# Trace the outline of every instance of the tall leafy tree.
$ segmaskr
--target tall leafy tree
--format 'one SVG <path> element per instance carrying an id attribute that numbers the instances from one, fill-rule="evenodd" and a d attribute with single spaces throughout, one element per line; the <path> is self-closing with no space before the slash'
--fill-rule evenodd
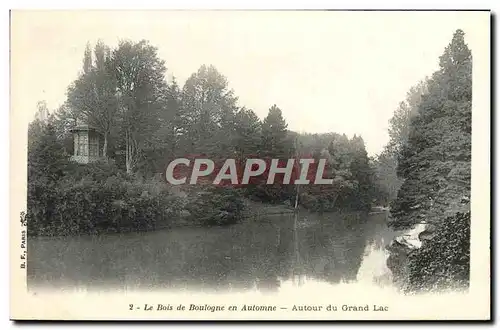
<path id="1" fill-rule="evenodd" d="M 261 127 L 260 145 L 258 149 L 260 158 L 266 158 L 270 165 L 271 159 L 280 159 L 284 162 L 293 155 L 294 151 L 293 147 L 296 134 L 292 134 L 287 129 L 287 123 L 283 117 L 282 112 L 275 104 L 269 110 L 268 114 L 262 122 Z M 281 174 L 276 175 L 274 184 L 267 184 L 267 172 L 258 179 L 258 182 L 255 186 L 248 189 L 252 195 L 266 202 L 282 202 L 287 200 L 291 203 L 295 190 L 292 185 L 283 185 L 281 181 L 285 175 Z"/>
<path id="2" fill-rule="evenodd" d="M 430 222 L 438 222 L 446 216 L 453 215 L 457 212 L 467 212 L 470 195 L 471 128 L 472 66 L 471 53 L 464 41 L 464 31 L 457 30 L 451 42 L 446 48 L 444 53 L 440 58 L 440 68 L 432 77 L 428 86 L 428 93 L 423 96 L 418 108 L 418 114 L 412 122 L 408 142 L 403 149 L 398 167 L 398 174 L 405 179 L 392 210 L 394 227 L 408 227 L 422 220 Z"/>
<path id="3" fill-rule="evenodd" d="M 92 54 L 88 45 L 84 55 L 84 68 L 83 73 L 68 89 L 67 104 L 74 114 L 70 117 L 77 117 L 88 124 L 97 128 L 104 136 L 103 156 L 107 158 L 108 142 L 111 132 L 117 121 L 118 105 L 118 99 L 116 94 L 117 84 L 113 71 L 114 67 L 109 48 L 101 42 L 97 42 L 94 51 L 95 62 L 92 62 Z"/>
<path id="4" fill-rule="evenodd" d="M 398 177 L 397 172 L 397 165 L 403 149 L 407 143 L 409 138 L 411 121 L 418 113 L 418 109 L 423 95 L 427 92 L 428 84 L 428 77 L 410 88 L 404 101 L 400 102 L 389 123 L 389 135 L 390 139 L 388 143 L 374 161 L 375 184 L 379 193 L 383 196 L 383 200 L 387 199 L 392 202 L 396 197 L 397 193 L 403 182 L 402 178 Z"/>
<path id="5" fill-rule="evenodd" d="M 470 264 L 470 228 L 471 128 L 472 70 L 472 55 L 465 42 L 463 31 L 457 30 L 440 59 L 440 69 L 434 73 L 428 85 L 428 92 L 423 96 L 418 108 L 418 114 L 411 122 L 408 143 L 403 147 L 397 173 L 405 179 L 391 210 L 392 218 L 390 224 L 393 228 L 404 229 L 424 220 L 433 233 L 429 239 L 423 241 L 422 246 L 408 255 L 406 264 L 407 274 L 402 282 L 404 289 L 410 291 L 433 290 L 447 288 L 467 287 L 469 282 Z M 401 272 L 397 261 L 402 259 L 395 243 L 390 249 L 391 255 L 387 263 L 395 275 Z"/>
<path id="6" fill-rule="evenodd" d="M 68 104 L 63 104 L 55 111 L 51 117 L 52 124 L 53 124 L 56 132 L 57 138 L 63 143 L 65 151 L 70 154 L 73 154 L 74 148 L 73 134 L 72 134 L 71 130 L 77 123 L 78 118 L 73 110 L 72 112 L 67 105 Z"/>
<path id="7" fill-rule="evenodd" d="M 187 145 L 190 145 L 190 152 L 217 155 L 229 155 L 233 152 L 231 144 L 232 139 L 235 116 L 237 109 L 237 99 L 234 95 L 234 92 L 229 88 L 227 80 L 214 66 L 209 66 L 203 65 L 187 79 L 182 91 L 183 118 L 185 123 L 189 128 L 184 136 Z"/>
<path id="8" fill-rule="evenodd" d="M 243 107 L 236 113 L 234 129 L 234 138 L 233 142 L 235 150 L 240 159 L 244 159 L 248 156 L 253 156 L 258 155 L 260 149 L 261 125 L 260 119 L 258 117 L 252 110 Z"/>
<path id="9" fill-rule="evenodd" d="M 166 103 L 165 99 L 167 88 L 165 77 L 166 68 L 164 61 L 158 57 L 157 49 L 144 40 L 136 43 L 129 41 L 121 41 L 117 49 L 112 52 L 111 61 L 116 84 L 117 95 L 119 103 L 119 111 L 121 122 L 121 130 L 124 141 L 126 171 L 131 174 L 140 163 L 145 150 L 151 147 L 154 134 L 158 129 L 160 123 L 158 122 L 159 113 Z"/>
<path id="10" fill-rule="evenodd" d="M 163 172 L 166 164 L 177 157 L 186 155 L 185 146 L 183 143 L 183 138 L 189 128 L 183 116 L 183 110 L 180 86 L 178 85 L 175 76 L 166 88 L 166 92 L 164 100 L 164 105 L 160 110 L 158 114 L 158 130 L 153 133 L 149 147 L 143 151 L 143 160 L 140 164 L 144 174 Z"/>
<path id="11" fill-rule="evenodd" d="M 63 146 L 60 140 L 57 136 L 57 132 L 51 118 L 48 122 L 43 122 L 37 119 L 30 124 L 28 130 L 28 181 L 42 178 L 49 181 L 53 182 L 61 177 L 69 156 L 65 151 Z"/>
<path id="12" fill-rule="evenodd" d="M 84 74 L 89 73 L 92 69 L 93 65 L 92 54 L 92 49 L 90 43 L 87 43 L 84 53 L 83 64 L 83 72 Z"/>
<path id="13" fill-rule="evenodd" d="M 166 111 L 164 111 L 164 115 L 162 117 L 163 122 L 163 126 L 167 129 L 168 133 L 167 136 L 172 154 L 175 154 L 179 144 L 180 138 L 185 132 L 186 128 L 186 124 L 182 112 L 182 95 L 181 90 L 174 77 L 172 82 L 168 88 L 167 102 Z"/>
<path id="14" fill-rule="evenodd" d="M 369 161 L 364 142 L 361 136 L 357 136 L 355 135 L 351 141 L 352 155 L 353 153 L 352 161 L 350 165 L 350 171 L 354 179 L 357 183 L 357 189 L 354 195 L 350 202 L 350 207 L 356 209 L 369 209 L 371 205 L 373 181 L 372 183 L 373 173 Z"/>
<path id="15" fill-rule="evenodd" d="M 387 203 L 396 199 L 398 191 L 400 188 L 403 180 L 397 176 L 397 157 L 386 149 L 374 158 L 372 163 L 374 175 L 374 188 L 376 189 L 377 193 L 376 199 L 383 204 L 387 205 Z"/>
<path id="16" fill-rule="evenodd" d="M 422 97 L 426 92 L 427 88 L 427 79 L 426 79 L 411 87 L 406 96 L 406 99 L 400 103 L 389 123 L 389 134 L 390 140 L 386 150 L 391 153 L 397 158 L 408 140 L 410 129 L 410 125 L 412 118 L 414 118 L 418 112 L 418 107 L 421 101 Z"/>
<path id="17" fill-rule="evenodd" d="M 262 122 L 262 136 L 261 149 L 264 154 L 268 156 L 282 158 L 286 158 L 290 156 L 291 142 L 288 138 L 288 132 L 287 128 L 288 126 L 283 116 L 281 109 L 274 104 L 269 110 L 267 115 Z"/>

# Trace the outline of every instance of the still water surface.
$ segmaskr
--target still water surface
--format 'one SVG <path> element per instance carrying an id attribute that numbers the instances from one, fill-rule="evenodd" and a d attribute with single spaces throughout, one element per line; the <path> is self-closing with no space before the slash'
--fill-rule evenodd
<path id="1" fill-rule="evenodd" d="M 296 219 L 294 215 L 269 216 L 246 220 L 242 223 L 226 227 L 206 228 L 180 228 L 155 232 L 59 238 L 30 238 L 28 244 L 28 284 L 30 289 L 43 287 L 58 288 L 80 287 L 88 290 L 97 289 L 102 290 L 163 288 L 173 290 L 233 291 L 278 291 L 282 287 L 291 285 L 300 286 L 310 281 L 334 285 L 347 282 L 368 282 L 383 286 L 390 284 L 390 273 L 385 264 L 386 258 L 385 246 L 394 235 L 386 226 L 387 214 L 383 213 L 368 215 L 359 213 L 313 214 L 301 212 Z"/>

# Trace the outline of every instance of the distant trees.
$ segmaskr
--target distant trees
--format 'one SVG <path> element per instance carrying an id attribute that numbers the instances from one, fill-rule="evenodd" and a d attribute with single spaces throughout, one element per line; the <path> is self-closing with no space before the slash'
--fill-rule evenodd
<path id="1" fill-rule="evenodd" d="M 288 138 L 287 126 L 288 126 L 283 117 L 281 109 L 274 104 L 269 110 L 267 115 L 262 122 L 262 136 L 261 149 L 262 153 L 269 157 L 288 158 L 291 154 L 292 146 L 287 138 Z"/>
<path id="2" fill-rule="evenodd" d="M 309 209 L 319 211 L 348 210 L 366 210 L 370 208 L 374 197 L 374 173 L 368 158 L 363 139 L 357 136 L 350 139 L 346 136 L 333 133 L 325 134 L 300 134 L 298 138 L 300 152 L 306 152 L 317 162 L 321 159 L 327 160 L 323 177 L 333 179 L 333 183 L 328 185 L 313 185 L 301 187 L 300 204 Z"/>
<path id="3" fill-rule="evenodd" d="M 411 87 L 406 97 L 406 100 L 400 103 L 393 116 L 390 121 L 389 132 L 390 140 L 386 148 L 387 151 L 397 157 L 401 155 L 402 150 L 406 144 L 409 137 L 411 120 L 418 114 L 418 108 L 423 95 L 426 93 L 428 86 L 428 79 L 426 78 L 425 80 L 421 81 L 416 85 Z"/>
<path id="4" fill-rule="evenodd" d="M 261 146 L 262 124 L 259 118 L 252 110 L 243 107 L 238 110 L 235 116 L 235 120 L 233 141 L 236 155 L 240 159 L 245 161 L 248 156 L 260 154 Z"/>
<path id="5" fill-rule="evenodd" d="M 263 120 L 260 126 L 261 128 L 260 141 L 256 140 L 258 148 L 258 154 L 253 154 L 258 157 L 266 159 L 269 167 L 271 164 L 271 159 L 276 159 L 280 160 L 279 167 L 285 167 L 288 163 L 288 159 L 294 158 L 294 141 L 291 132 L 288 131 L 288 126 L 284 118 L 281 110 L 276 104 L 270 107 L 267 115 Z M 262 182 L 253 187 L 249 187 L 247 190 L 251 195 L 265 202 L 278 203 L 286 201 L 290 204 L 295 192 L 295 187 L 282 184 L 283 174 L 276 175 L 274 184 L 267 184 L 267 172 L 264 173 Z"/>
<path id="6" fill-rule="evenodd" d="M 357 182 L 357 189 L 355 193 L 350 195 L 349 206 L 352 209 L 362 209 L 366 210 L 370 208 L 372 201 L 373 174 L 370 166 L 368 157 L 362 137 L 355 135 L 352 140 L 353 152 L 353 158 L 350 167 L 350 171 L 354 180 Z"/>
<path id="7" fill-rule="evenodd" d="M 377 191 L 377 198 L 379 203 L 385 204 L 396 199 L 399 190 L 403 182 L 403 178 L 399 177 L 397 173 L 397 165 L 401 156 L 402 151 L 408 141 L 410 130 L 411 121 L 418 113 L 418 109 L 422 96 L 426 93 L 428 86 L 428 77 L 410 88 L 405 100 L 401 102 L 398 106 L 389 122 L 389 142 L 384 148 L 382 152 L 373 159 L 372 164 L 375 174 L 375 188 Z"/>
<path id="8" fill-rule="evenodd" d="M 403 180 L 397 176 L 397 157 L 385 148 L 383 151 L 371 160 L 371 164 L 374 175 L 374 181 L 375 199 L 378 204 L 387 205 L 396 198 L 398 192 Z"/>

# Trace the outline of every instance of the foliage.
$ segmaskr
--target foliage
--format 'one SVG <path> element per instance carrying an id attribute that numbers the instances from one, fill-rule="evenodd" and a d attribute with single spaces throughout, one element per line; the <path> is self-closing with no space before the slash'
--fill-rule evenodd
<path id="1" fill-rule="evenodd" d="M 424 95 L 419 106 L 419 113 L 412 122 L 409 139 L 402 152 L 398 166 L 398 173 L 405 181 L 392 208 L 392 214 L 395 219 L 392 225 L 396 228 L 408 228 L 424 219 L 431 221 L 460 212 L 467 212 L 467 202 L 470 198 L 471 125 L 471 54 L 464 43 L 463 32 L 458 30 L 441 58 L 440 68 L 429 83 L 428 93 Z"/>
<path id="2" fill-rule="evenodd" d="M 472 60 L 470 51 L 464 41 L 464 33 L 458 29 L 440 59 L 440 68 L 427 83 L 428 88 L 418 106 L 418 114 L 411 120 L 408 141 L 401 149 L 397 170 L 399 176 L 405 179 L 398 193 L 397 199 L 391 205 L 391 218 L 390 226 L 396 229 L 408 229 L 418 223 L 424 222 L 435 228 L 433 237 L 425 241 L 421 248 L 408 253 L 408 277 L 402 284 L 411 290 L 429 289 L 434 290 L 457 286 L 467 286 L 469 281 L 470 229 L 471 133 Z M 400 253 L 393 250 L 392 255 Z"/>
<path id="3" fill-rule="evenodd" d="M 404 179 L 398 176 L 397 169 L 398 161 L 404 148 L 407 145 L 410 132 L 410 127 L 412 119 L 418 115 L 418 108 L 423 96 L 428 90 L 429 79 L 427 78 L 410 88 L 405 100 L 401 102 L 398 106 L 389 122 L 389 129 L 388 131 L 390 140 L 381 153 L 374 158 L 372 163 L 374 174 L 374 188 L 377 192 L 377 203 L 386 205 L 395 200 L 398 192 L 403 183 Z"/>
<path id="4" fill-rule="evenodd" d="M 160 123 L 158 119 L 160 113 L 166 103 L 167 85 L 164 78 L 166 70 L 165 63 L 157 56 L 157 48 L 151 45 L 144 39 L 136 43 L 129 41 L 121 41 L 117 49 L 112 52 L 112 69 L 116 83 L 117 94 L 119 98 L 119 105 L 121 120 L 121 133 L 122 143 L 125 150 L 125 165 L 128 173 L 133 173 L 143 158 L 143 154 L 145 150 L 152 148 L 152 136 L 157 132 Z"/>
<path id="5" fill-rule="evenodd" d="M 95 61 L 92 60 L 92 52 L 88 44 L 84 56 L 84 66 L 83 73 L 72 83 L 68 89 L 67 98 L 67 107 L 73 117 L 79 119 L 87 124 L 97 128 L 103 133 L 104 137 L 103 156 L 107 158 L 108 141 L 109 137 L 116 125 L 118 118 L 117 113 L 119 109 L 118 105 L 119 99 L 116 93 L 117 87 L 117 81 L 114 76 L 113 60 L 111 56 L 110 48 L 99 41 L 94 48 Z"/>
<path id="6" fill-rule="evenodd" d="M 165 63 L 157 58 L 157 49 L 145 42 L 122 41 L 116 49 L 112 50 L 99 42 L 92 51 L 89 44 L 84 54 L 84 71 L 69 89 L 67 115 L 85 117 L 103 132 L 109 131 L 110 151 L 108 159 L 115 159 L 118 168 L 125 168 L 129 174 L 148 177 L 164 171 L 166 164 L 174 158 L 197 154 L 202 154 L 213 159 L 236 158 L 241 162 L 254 157 L 262 158 L 267 157 L 285 159 L 309 154 L 318 159 L 326 155 L 331 161 L 327 175 L 335 178 L 335 186 L 329 192 L 305 188 L 305 192 L 316 196 L 321 201 L 317 209 L 349 208 L 364 209 L 369 207 L 374 190 L 368 187 L 371 183 L 373 172 L 369 165 L 364 148 L 356 154 L 355 139 L 350 142 L 346 136 L 340 137 L 336 133 L 310 135 L 291 132 L 280 108 L 276 104 L 270 108 L 266 117 L 261 121 L 253 111 L 237 104 L 238 99 L 230 88 L 227 79 L 212 65 L 203 65 L 189 77 L 183 86 L 179 86 L 175 78 L 168 84 L 164 82 Z M 293 202 L 296 194 L 294 186 L 262 183 L 247 187 L 244 193 L 249 197 L 271 203 Z M 110 126 L 100 125 L 97 120 L 105 114 L 112 114 L 113 118 L 107 122 Z"/>
<path id="7" fill-rule="evenodd" d="M 188 203 L 186 209 L 190 212 L 192 221 L 193 223 L 204 226 L 225 225 L 234 224 L 240 220 L 245 206 L 241 195 L 238 189 L 214 186 L 208 186 L 208 188 L 198 192 Z"/>
<path id="8" fill-rule="evenodd" d="M 300 204 L 308 209 L 321 212 L 341 210 L 368 210 L 371 206 L 375 191 L 373 187 L 374 173 L 370 165 L 363 139 L 357 136 L 350 139 L 345 135 L 330 134 L 300 135 L 298 149 L 304 151 L 310 150 L 314 153 L 310 156 L 317 162 L 321 159 L 327 159 L 323 177 L 333 179 L 333 183 L 329 185 L 309 185 L 301 186 Z"/>
<path id="9" fill-rule="evenodd" d="M 212 157 L 232 155 L 233 149 L 231 145 L 232 141 L 237 99 L 234 95 L 233 91 L 229 89 L 227 79 L 212 66 L 202 65 L 199 70 L 188 78 L 182 90 L 182 116 L 187 127 L 183 130 L 182 138 L 186 149 L 183 151 L 187 154 L 193 153 L 198 154 L 202 153 Z"/>
<path id="10" fill-rule="evenodd" d="M 178 198 L 173 196 L 165 189 L 155 190 L 149 185 L 126 181 L 116 176 L 108 177 L 106 181 L 94 181 L 87 176 L 76 182 L 69 176 L 59 183 L 48 186 L 41 182 L 36 181 L 32 183 L 32 193 L 30 197 L 30 204 L 28 208 L 28 229 L 30 235 L 56 235 L 89 234 L 103 232 L 116 232 L 149 230 L 171 226 L 179 214 L 181 205 Z"/>
<path id="11" fill-rule="evenodd" d="M 287 125 L 282 115 L 282 110 L 275 105 L 273 105 L 269 110 L 267 115 L 262 122 L 262 138 L 261 147 L 262 153 L 266 156 L 276 158 L 287 158 L 293 154 L 293 147 L 289 144 L 287 139 L 288 135 L 287 130 Z"/>
<path id="12" fill-rule="evenodd" d="M 235 120 L 233 144 L 235 149 L 235 152 L 239 159 L 244 160 L 252 155 L 258 155 L 260 152 L 261 133 L 262 125 L 257 115 L 251 110 L 243 107 L 235 114 Z"/>
<path id="13" fill-rule="evenodd" d="M 237 158 L 242 164 L 249 158 L 278 158 L 284 160 L 298 156 L 310 155 L 317 160 L 324 158 L 328 159 L 324 177 L 334 179 L 334 185 L 318 187 L 312 185 L 299 187 L 299 204 L 316 211 L 347 209 L 365 210 L 370 207 L 375 190 L 372 188 L 374 173 L 367 156 L 363 140 L 356 136 L 351 139 L 339 134 L 300 134 L 290 131 L 280 107 L 272 105 L 263 121 L 252 110 L 240 105 L 226 78 L 213 65 L 203 65 L 180 87 L 174 77 L 170 82 L 165 81 L 166 63 L 159 58 L 157 49 L 144 40 L 137 42 L 122 40 L 114 50 L 100 41 L 93 48 L 89 43 L 83 55 L 83 67 L 76 80 L 67 89 L 67 102 L 51 115 L 47 124 L 38 120 L 30 125 L 29 172 L 29 208 L 33 233 L 52 234 L 103 231 L 142 230 L 171 225 L 172 220 L 166 219 L 183 209 L 191 214 L 191 224 L 204 225 L 222 225 L 236 222 L 242 213 L 242 196 L 276 204 L 287 203 L 293 205 L 297 195 L 296 186 L 260 182 L 238 190 L 223 188 L 201 192 L 187 201 L 179 202 L 165 190 L 156 186 L 157 193 L 150 192 L 145 182 L 159 177 L 171 159 L 201 154 L 213 159 Z M 73 138 L 71 130 L 79 121 L 95 127 L 104 137 L 103 162 L 84 165 L 69 162 L 69 155 L 73 153 Z M 103 216 L 107 212 L 113 220 L 106 222 Z M 161 205 L 153 210 L 154 203 Z M 45 106 L 42 112 L 49 113 Z"/>
<path id="14" fill-rule="evenodd" d="M 69 156 L 65 151 L 61 142 L 57 137 L 55 126 L 51 123 L 46 124 L 38 120 L 36 120 L 29 125 L 28 136 L 28 181 L 34 178 L 42 178 L 48 181 L 55 181 L 64 175 L 64 167 L 68 164 Z"/>
<path id="15" fill-rule="evenodd" d="M 438 223 L 434 231 L 435 235 L 432 239 L 424 241 L 423 246 L 409 255 L 409 277 L 406 289 L 410 291 L 436 290 L 467 287 L 469 282 L 470 266 L 470 213 L 457 213 L 456 215 L 448 217 L 443 221 Z"/>
<path id="16" fill-rule="evenodd" d="M 374 187 L 377 204 L 387 205 L 392 201 L 396 199 L 399 190 L 403 182 L 403 180 L 397 176 L 397 158 L 386 150 L 383 151 L 383 152 L 373 159 L 371 161 L 372 170 L 374 174 Z"/>
<path id="17" fill-rule="evenodd" d="M 428 78 L 411 87 L 404 101 L 400 103 L 393 116 L 390 120 L 390 124 L 388 132 L 390 139 L 385 151 L 396 157 L 399 157 L 404 147 L 407 143 L 409 137 L 411 120 L 418 114 L 418 108 L 421 102 L 423 96 L 428 90 L 429 79 Z"/>
<path id="18" fill-rule="evenodd" d="M 243 202 L 238 191 L 234 189 L 212 187 L 197 195 L 188 202 L 172 194 L 166 184 L 155 179 L 142 180 L 121 170 L 111 161 L 82 164 L 70 162 L 57 138 L 53 124 L 36 121 L 30 125 L 30 138 L 28 162 L 28 209 L 27 214 L 29 234 L 34 236 L 39 235 L 45 236 L 87 234 L 106 232 L 143 231 L 185 224 L 182 212 L 188 211 L 191 215 L 188 223 L 196 225 L 222 225 L 234 223 L 240 218 L 244 207 Z"/>

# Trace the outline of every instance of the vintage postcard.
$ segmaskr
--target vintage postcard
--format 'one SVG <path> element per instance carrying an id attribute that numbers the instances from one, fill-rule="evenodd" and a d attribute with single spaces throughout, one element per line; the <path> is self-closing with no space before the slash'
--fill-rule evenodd
<path id="1" fill-rule="evenodd" d="M 490 320 L 490 11 L 228 11 L 174 10 L 126 11 L 85 11 L 15 10 L 11 12 L 10 204 L 11 319 L 19 320 Z"/>

